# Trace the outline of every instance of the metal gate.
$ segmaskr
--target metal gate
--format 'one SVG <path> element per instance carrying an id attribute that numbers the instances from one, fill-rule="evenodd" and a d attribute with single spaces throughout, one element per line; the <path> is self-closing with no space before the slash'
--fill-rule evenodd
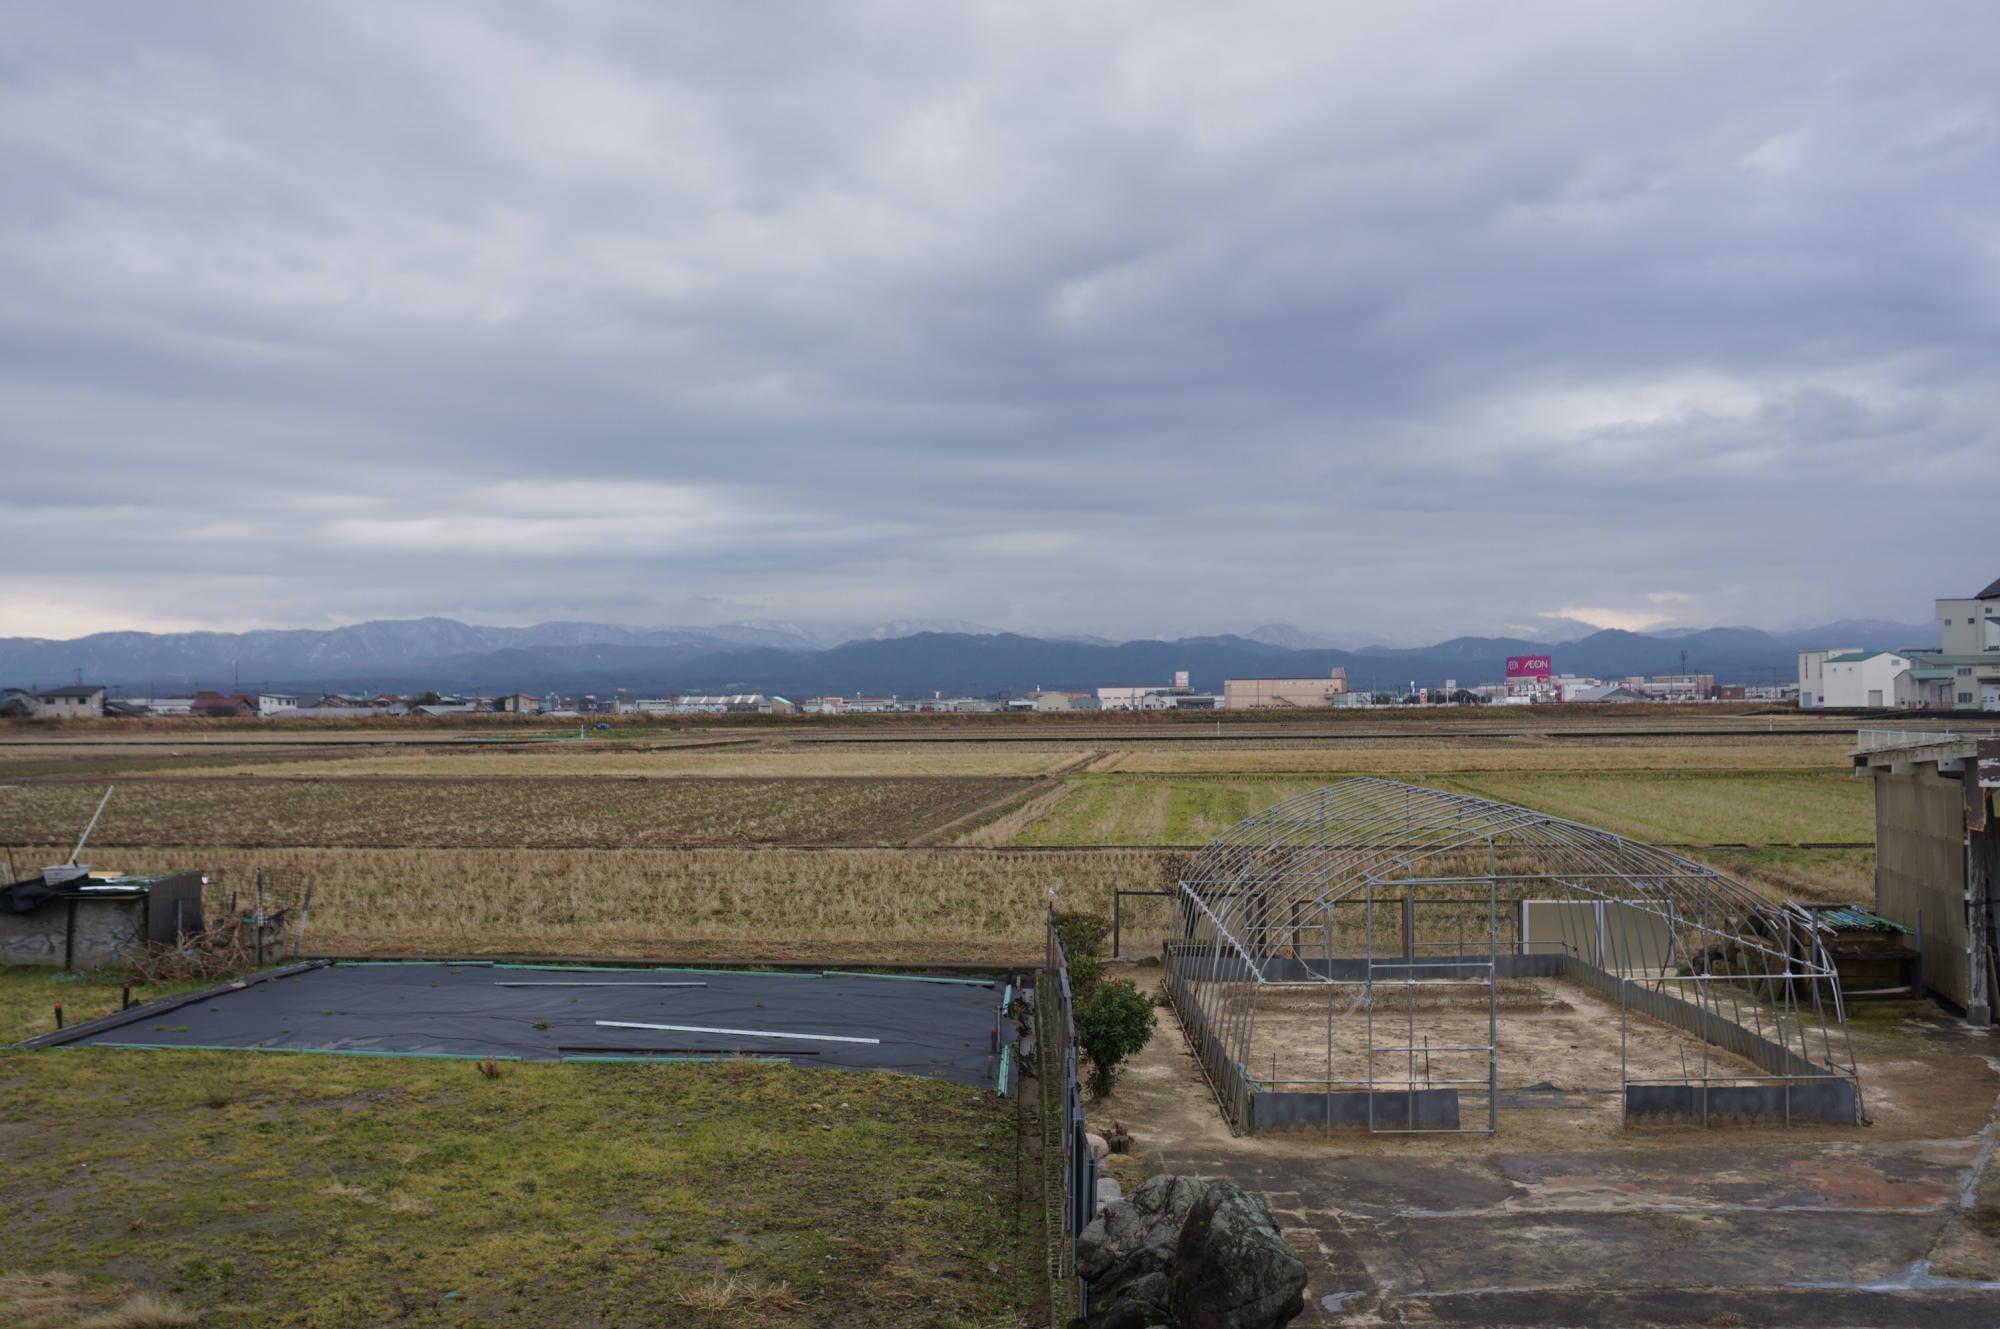
<path id="1" fill-rule="evenodd" d="M 1466 944 L 1477 938 L 1420 940 L 1421 881 L 1394 882 L 1394 900 L 1379 901 L 1372 881 L 1365 894 L 1367 949 L 1363 1001 L 1366 1011 L 1364 1063 L 1368 1127 L 1372 1133 L 1492 1133 L 1497 1127 L 1497 1001 L 1498 901 L 1491 882 L 1485 900 L 1485 943 L 1482 950 Z M 1484 1035 L 1481 1040 L 1476 1022 L 1469 1025 L 1449 1000 L 1453 993 L 1485 990 Z M 1377 910 L 1394 909 L 1401 952 L 1385 954 L 1377 947 Z M 1462 1099 L 1484 1092 L 1486 1103 L 1484 1122 L 1469 1125 L 1460 1110 Z"/>

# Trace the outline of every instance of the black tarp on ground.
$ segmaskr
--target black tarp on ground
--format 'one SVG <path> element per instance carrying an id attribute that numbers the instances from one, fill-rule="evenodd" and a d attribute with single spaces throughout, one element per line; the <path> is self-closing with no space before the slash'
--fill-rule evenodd
<path id="1" fill-rule="evenodd" d="M 72 1045 L 214 1048 L 480 1056 L 550 1060 L 613 1055 L 753 1055 L 788 1058 L 796 1065 L 891 1070 L 971 1084 L 992 1084 L 996 1078 L 995 1034 L 1010 1038 L 1012 1024 L 998 1020 L 1002 983 L 978 981 L 926 981 L 901 976 L 431 963 L 380 964 L 343 963 L 319 967 L 83 1034 Z M 872 1043 L 600 1026 L 601 1020 L 880 1040 Z M 702 983 L 700 987 L 623 986 L 667 982 Z"/>

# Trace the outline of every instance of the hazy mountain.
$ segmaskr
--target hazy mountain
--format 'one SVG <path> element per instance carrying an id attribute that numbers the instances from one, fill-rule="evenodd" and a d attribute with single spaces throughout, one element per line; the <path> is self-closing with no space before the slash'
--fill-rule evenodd
<path id="1" fill-rule="evenodd" d="M 879 625 L 868 636 L 824 647 L 788 625 L 639 628 L 565 621 L 518 628 L 480 627 L 436 618 L 369 622 L 332 629 L 209 633 L 103 633 L 70 641 L 0 638 L 0 685 L 53 685 L 81 675 L 128 693 L 242 686 L 296 690 L 338 688 L 605 691 L 760 690 L 784 693 L 1021 693 L 1037 687 L 1072 689 L 1170 682 L 1176 670 L 1190 670 L 1197 688 L 1218 689 L 1225 677 L 1319 675 L 1342 666 L 1355 689 L 1388 690 L 1455 680 L 1461 685 L 1497 682 L 1509 655 L 1550 654 L 1558 672 L 1610 677 L 1677 672 L 1681 665 L 1728 682 L 1767 682 L 1795 677 L 1797 650 L 1814 647 L 1911 648 L 1937 643 L 1935 626 L 1853 621 L 1779 634 L 1735 626 L 1658 635 L 1602 630 L 1560 645 L 1529 637 L 1461 637 L 1423 647 L 1300 648 L 1235 634 L 1116 643 L 1090 638 L 1059 639 L 989 631 L 931 632 L 915 621 Z"/>
<path id="2" fill-rule="evenodd" d="M 1938 650 L 1941 643 L 1941 628 L 1936 619 L 1920 624 L 1902 624 L 1884 620 L 1866 619 L 1850 619 L 1812 628 L 1778 634 L 1780 639 L 1802 650 L 1830 646 L 1847 646 L 1867 650 Z"/>
<path id="3" fill-rule="evenodd" d="M 843 641 L 878 641 L 899 639 L 927 633 L 938 634 L 985 636 L 1002 635 L 1002 630 L 962 620 L 943 620 L 909 619 L 897 620 L 850 632 L 844 637 Z"/>
<path id="4" fill-rule="evenodd" d="M 336 679 L 361 679 L 379 675 L 412 676 L 445 660 L 459 663 L 504 652 L 524 652 L 534 659 L 569 657 L 588 661 L 602 647 L 649 650 L 648 661 L 754 648 L 810 651 L 821 644 L 803 636 L 749 625 L 712 628 L 642 627 L 554 621 L 523 628 L 473 626 L 442 618 L 373 621 L 325 630 L 262 630 L 239 633 L 102 633 L 68 641 L 33 638 L 0 638 L 0 680 L 48 685 L 82 676 L 136 690 L 201 687 L 254 686 L 283 683 L 310 686 Z"/>
<path id="5" fill-rule="evenodd" d="M 1331 641 L 1313 636 L 1289 623 L 1279 622 L 1262 624 L 1242 634 L 1243 638 L 1265 644 L 1293 650 L 1328 648 L 1335 644 Z"/>
<path id="6" fill-rule="evenodd" d="M 1553 645 L 1581 640 L 1602 630 L 1595 625 L 1575 619 L 1555 618 L 1544 620 L 1532 630 L 1520 634 L 1528 639 Z"/>

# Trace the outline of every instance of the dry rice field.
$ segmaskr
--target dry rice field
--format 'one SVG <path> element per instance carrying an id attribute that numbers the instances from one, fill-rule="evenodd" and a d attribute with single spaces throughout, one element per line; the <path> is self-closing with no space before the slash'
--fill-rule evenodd
<path id="1" fill-rule="evenodd" d="M 148 740 L 98 749 L 55 742 L 0 750 L 0 847 L 18 870 L 61 858 L 120 762 L 138 763 L 109 806 L 88 859 L 128 870 L 203 866 L 239 881 L 259 867 L 307 869 L 318 876 L 310 944 L 327 951 L 647 954 L 752 958 L 1032 960 L 1043 905 L 1109 910 L 1111 892 L 1160 889 L 1189 851 L 1270 803 L 1355 772 L 1400 776 L 1549 811 L 1659 843 L 1720 847 L 1687 851 L 1775 895 L 1846 901 L 1872 898 L 1872 811 L 1868 786 L 1845 775 L 1844 739 L 1784 733 L 1442 735 L 1415 727 L 1361 738 L 1198 736 L 1119 742 L 1115 732 L 1006 742 L 839 740 L 771 732 L 535 744 L 284 745 L 225 751 Z M 1168 917 L 1161 901 L 1127 899 L 1128 950 L 1152 950 Z"/>
<path id="2" fill-rule="evenodd" d="M 416 954 L 454 953 L 604 955 L 788 959 L 1033 961 L 1042 944 L 1042 911 L 1047 904 L 1109 913 L 1113 889 L 1160 889 L 1174 858 L 1159 850 L 1022 854 L 1002 851 L 837 849 L 537 850 L 362 848 L 276 850 L 207 845 L 174 848 L 104 845 L 91 854 L 95 862 L 133 872 L 197 869 L 222 872 L 223 887 L 245 890 L 258 868 L 316 873 L 308 936 L 312 950 L 341 953 Z M 18 862 L 36 862 L 66 849 L 44 846 L 14 852 Z"/>
<path id="3" fill-rule="evenodd" d="M 995 779 L 892 779 L 675 781 L 522 779 L 469 781 L 409 779 L 365 781 L 274 780 L 130 782 L 114 796 L 97 830 L 98 842 L 137 846 L 201 843 L 249 847 L 619 848 L 727 844 L 894 844 L 921 836 L 1023 791 L 1021 782 Z M 0 842 L 54 842 L 86 824 L 101 793 L 96 784 L 17 784 L 0 789 Z"/>
<path id="4" fill-rule="evenodd" d="M 591 777 L 666 779 L 741 778 L 775 779 L 993 776 L 1010 777 L 1045 775 L 1077 766 L 1101 755 L 1097 750 L 1057 744 L 963 744 L 855 745 L 692 741 L 678 746 L 632 745 L 625 746 L 545 745 L 525 748 L 473 745 L 401 751 L 313 754 L 310 767 L 301 768 L 294 749 L 281 762 L 252 757 L 188 767 L 176 773 L 191 778 L 287 776 L 309 772 L 313 777 L 334 779 L 502 777 L 512 779 Z"/>

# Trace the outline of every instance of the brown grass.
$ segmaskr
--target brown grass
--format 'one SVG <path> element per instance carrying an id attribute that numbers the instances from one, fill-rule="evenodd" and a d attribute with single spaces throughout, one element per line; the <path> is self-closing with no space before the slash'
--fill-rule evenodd
<path id="1" fill-rule="evenodd" d="M 1843 769 L 1847 741 L 1805 736 L 1784 736 L 1746 741 L 1734 736 L 1728 739 L 1599 739 L 1554 741 L 1542 738 L 1415 738 L 1398 741 L 1277 745 L 1151 744 L 1093 765 L 1090 770 L 1138 774 L 1378 773 L 1391 774 L 1567 771 L 1798 770 Z"/>
<path id="2" fill-rule="evenodd" d="M 1095 750 L 1057 743 L 952 744 L 930 743 L 831 744 L 771 743 L 676 747 L 649 743 L 623 747 L 537 745 L 523 748 L 467 745 L 400 752 L 318 753 L 310 774 L 328 778 L 501 776 L 511 778 L 586 776 L 656 779 L 932 776 L 1030 776 L 1047 774 Z M 176 773 L 191 778 L 297 775 L 302 769 L 295 761 L 268 761 L 261 752 L 238 762 L 193 766 Z"/>
<path id="3" fill-rule="evenodd" d="M 690 1309 L 711 1312 L 754 1310 L 764 1312 L 802 1310 L 806 1304 L 795 1296 L 786 1282 L 764 1284 L 728 1276 L 715 1276 L 675 1292 L 675 1301 Z"/>
<path id="4" fill-rule="evenodd" d="M 665 781 L 578 780 L 398 781 L 170 781 L 127 784 L 111 801 L 95 834 L 95 843 L 135 846 L 191 844 L 262 846 L 623 848 L 719 844 L 858 844 L 902 842 L 986 807 L 1018 787 L 1005 779 Z M 102 791 L 94 784 L 23 784 L 0 787 L 0 824 L 11 841 L 64 842 L 88 821 Z"/>
<path id="5" fill-rule="evenodd" d="M 1694 856 L 1776 897 L 1822 903 L 1858 902 L 1867 905 L 1875 899 L 1875 853 L 1871 850 L 1829 850 L 1771 851 L 1704 851 Z"/>
<path id="6" fill-rule="evenodd" d="M 231 883 L 247 882 L 258 866 L 310 871 L 319 875 L 307 933 L 307 950 L 334 953 L 604 954 L 792 960 L 1028 960 L 1041 952 L 1043 908 L 1053 899 L 1061 907 L 1109 911 L 1113 889 L 1158 889 L 1171 856 L 1146 851 L 1074 852 L 842 849 L 559 851 L 451 849 L 146 849 L 106 845 L 92 856 L 136 871 L 221 867 Z M 46 848 L 25 852 L 35 862 Z"/>
<path id="7" fill-rule="evenodd" d="M 72 1275 L 58 1274 L 0 1275 L 0 1323 L 12 1329 L 179 1329 L 199 1323 L 196 1317 L 169 1299 L 125 1285 L 89 1285 Z"/>

